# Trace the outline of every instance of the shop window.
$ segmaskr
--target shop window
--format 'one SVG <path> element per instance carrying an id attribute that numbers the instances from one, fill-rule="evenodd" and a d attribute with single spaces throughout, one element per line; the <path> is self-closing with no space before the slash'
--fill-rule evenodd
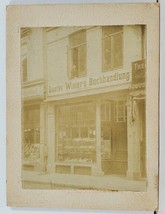
<path id="1" fill-rule="evenodd" d="M 123 27 L 121 26 L 106 26 L 102 28 L 103 40 L 103 72 L 112 70 L 120 68 L 123 66 Z"/>
<path id="2" fill-rule="evenodd" d="M 58 107 L 57 114 L 58 119 L 57 128 L 58 132 L 57 147 L 57 156 L 58 161 L 71 162 L 95 162 L 96 160 L 96 138 L 95 140 L 96 127 L 95 122 L 96 118 L 96 114 L 95 105 L 91 103 L 86 103 L 88 104 L 82 104 L 63 106 Z M 64 116 L 66 112 L 68 113 L 67 118 L 67 120 Z M 67 137 L 66 137 L 62 134 L 59 133 L 64 133 L 65 131 Z"/>
<path id="3" fill-rule="evenodd" d="M 124 100 L 117 100 L 119 101 L 115 101 L 115 122 L 126 122 L 127 114 L 126 101 Z"/>
<path id="4" fill-rule="evenodd" d="M 80 134 L 81 138 L 88 138 L 88 127 L 84 127 L 82 128 L 81 129 L 81 133 Z"/>
<path id="5" fill-rule="evenodd" d="M 24 161 L 35 161 L 38 156 L 39 158 L 39 153 L 40 135 L 40 110 L 35 105 L 24 110 L 23 126 L 24 130 L 24 141 L 23 145 L 24 151 Z"/>
<path id="6" fill-rule="evenodd" d="M 24 58 L 22 62 L 22 74 L 23 82 L 27 81 L 27 58 Z"/>
<path id="7" fill-rule="evenodd" d="M 70 57 L 71 61 L 70 66 L 71 64 L 70 71 L 70 75 L 71 79 L 72 79 L 85 76 L 86 74 L 86 32 L 85 30 L 81 30 L 81 31 L 75 33 L 71 35 L 69 40 L 70 42 Z"/>

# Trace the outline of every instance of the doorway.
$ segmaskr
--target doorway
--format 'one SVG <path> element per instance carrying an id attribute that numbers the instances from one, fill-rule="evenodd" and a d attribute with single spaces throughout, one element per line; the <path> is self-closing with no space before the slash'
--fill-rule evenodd
<path id="1" fill-rule="evenodd" d="M 101 125 L 102 157 L 102 169 L 105 175 L 106 174 L 114 174 L 125 175 L 127 171 L 128 166 L 127 155 L 127 116 L 126 101 L 125 99 L 121 99 L 119 100 L 113 101 L 106 103 L 106 102 L 101 105 Z"/>

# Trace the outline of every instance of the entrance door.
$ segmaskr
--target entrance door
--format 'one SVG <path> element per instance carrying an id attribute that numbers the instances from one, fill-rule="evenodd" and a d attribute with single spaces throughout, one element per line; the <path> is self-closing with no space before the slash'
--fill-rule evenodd
<path id="1" fill-rule="evenodd" d="M 102 148 L 102 170 L 103 170 L 105 174 L 116 174 L 125 175 L 127 171 L 128 164 L 127 163 L 127 118 L 126 105 L 126 101 L 127 100 L 124 99 L 120 100 L 108 102 L 103 103 L 101 109 L 101 126 Z"/>
<path id="2" fill-rule="evenodd" d="M 112 169 L 113 174 L 117 174 L 124 175 L 126 174 L 128 165 L 127 158 L 127 115 L 126 100 L 122 99 L 120 100 L 118 100 L 114 101 L 114 116 L 112 128 L 112 159 L 113 171 Z"/>

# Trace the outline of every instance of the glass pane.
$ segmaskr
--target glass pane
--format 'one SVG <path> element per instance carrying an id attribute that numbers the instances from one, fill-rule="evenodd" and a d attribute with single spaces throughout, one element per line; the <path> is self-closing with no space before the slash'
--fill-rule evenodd
<path id="1" fill-rule="evenodd" d="M 95 160 L 96 153 L 95 145 L 96 147 L 96 142 L 94 141 L 96 132 L 95 129 L 95 122 L 96 118 L 95 111 L 95 104 L 90 103 L 87 104 L 79 104 L 71 105 L 66 107 L 63 106 L 59 107 L 60 111 L 58 109 L 59 114 L 58 115 L 58 121 L 63 120 L 64 122 L 60 125 L 58 122 L 58 133 L 57 137 L 58 137 L 57 141 L 58 143 L 57 147 L 58 155 L 58 160 L 61 161 L 83 162 L 89 160 L 94 162 Z M 68 115 L 67 117 L 71 119 L 69 120 L 65 120 L 67 119 L 63 116 L 66 116 L 67 113 Z M 63 142 L 63 144 L 60 143 Z M 90 140 L 88 139 L 91 138 Z"/>
<path id="2" fill-rule="evenodd" d="M 95 105 L 93 104 L 89 104 L 87 109 L 88 113 L 88 120 L 90 121 L 91 120 L 95 120 L 96 115 L 95 110 L 96 112 Z"/>
<path id="3" fill-rule="evenodd" d="M 87 127 L 83 127 L 82 129 L 81 127 L 81 138 L 87 138 L 88 136 L 88 128 Z"/>
<path id="4" fill-rule="evenodd" d="M 122 117 L 118 117 L 118 122 L 124 122 L 124 118 Z"/>
<path id="5" fill-rule="evenodd" d="M 37 128 L 40 122 L 40 112 L 37 108 L 36 110 L 33 110 L 33 118 L 34 122 L 33 120 L 34 124 L 34 127 Z"/>
<path id="6" fill-rule="evenodd" d="M 110 119 L 110 104 L 108 103 L 106 103 L 106 121 L 109 121 Z"/>
<path id="7" fill-rule="evenodd" d="M 106 140 L 110 140 L 111 132 L 110 126 L 110 122 L 102 122 L 101 125 L 101 135 L 102 139 Z"/>
<path id="8" fill-rule="evenodd" d="M 123 105 L 124 101 L 122 100 L 117 101 L 118 103 L 118 105 Z"/>
<path id="9" fill-rule="evenodd" d="M 31 144 L 34 144 L 34 129 L 30 129 L 29 131 L 29 135 L 28 136 Z"/>
<path id="10" fill-rule="evenodd" d="M 71 137 L 70 133 L 71 135 L 70 130 L 71 132 L 70 128 L 67 128 L 65 129 L 66 133 L 66 138 L 70 138 Z"/>
<path id="11" fill-rule="evenodd" d="M 111 69 L 111 39 L 110 37 L 106 37 L 105 39 L 104 37 L 103 44 L 103 71 L 106 71 Z"/>
<path id="12" fill-rule="evenodd" d="M 71 47 L 79 46 L 80 45 L 84 43 L 86 43 L 86 31 L 84 30 L 82 31 L 76 32 L 76 33 L 71 35 L 70 39 Z"/>
<path id="13" fill-rule="evenodd" d="M 123 62 L 123 45 L 122 36 L 123 34 L 121 33 L 119 34 L 117 34 L 113 36 L 112 45 L 112 54 L 113 64 L 113 68 L 118 68 L 122 66 Z"/>
<path id="14" fill-rule="evenodd" d="M 79 132 L 78 128 L 73 128 L 72 131 L 72 138 L 78 138 L 79 136 Z"/>
<path id="15" fill-rule="evenodd" d="M 101 104 L 101 120 L 104 121 L 105 119 L 105 104 Z"/>
<path id="16" fill-rule="evenodd" d="M 72 55 L 72 61 L 71 74 L 71 78 L 78 77 L 78 49 L 77 48 L 73 48 L 71 51 Z"/>
<path id="17" fill-rule="evenodd" d="M 36 129 L 36 142 L 35 143 L 39 144 L 40 142 L 40 133 L 39 129 Z"/>
<path id="18" fill-rule="evenodd" d="M 116 33 L 123 31 L 123 26 L 104 26 L 103 29 L 103 34 L 104 38 L 105 36 L 109 36 Z"/>
<path id="19" fill-rule="evenodd" d="M 78 76 L 81 76 L 85 74 L 86 72 L 86 45 L 83 45 L 79 47 L 78 50 L 78 67 L 79 65 L 78 70 Z"/>
<path id="20" fill-rule="evenodd" d="M 123 117 L 123 109 L 121 110 L 118 109 L 118 117 Z"/>

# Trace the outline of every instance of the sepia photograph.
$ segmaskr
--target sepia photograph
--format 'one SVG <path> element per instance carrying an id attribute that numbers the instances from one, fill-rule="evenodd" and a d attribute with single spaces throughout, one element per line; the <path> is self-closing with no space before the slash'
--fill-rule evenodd
<path id="1" fill-rule="evenodd" d="M 13 207 L 23 207 L 92 210 L 144 210 L 148 211 L 158 210 L 159 205 L 158 200 L 159 189 L 158 140 L 159 128 L 158 124 L 159 72 L 159 4 L 142 4 L 74 4 L 7 6 L 7 13 L 7 145 L 7 205 Z"/>
<path id="2" fill-rule="evenodd" d="M 72 189 L 82 189 L 146 191 L 146 134 L 145 101 L 146 97 L 145 88 L 146 64 L 147 57 L 146 52 L 146 25 L 112 25 L 110 26 L 58 27 L 40 28 L 21 28 L 21 59 L 22 121 L 22 182 L 23 188 Z"/>

